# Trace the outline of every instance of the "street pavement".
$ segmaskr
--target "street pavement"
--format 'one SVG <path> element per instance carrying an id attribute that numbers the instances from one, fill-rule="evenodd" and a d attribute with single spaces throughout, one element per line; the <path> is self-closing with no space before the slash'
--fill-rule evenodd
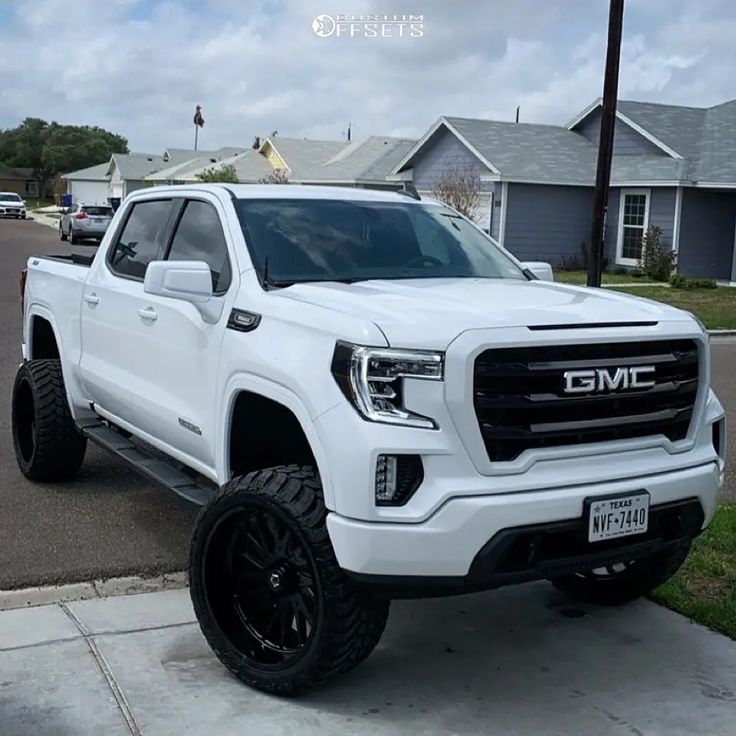
<path id="1" fill-rule="evenodd" d="M 15 460 L 10 424 L 10 407 L 13 381 L 21 356 L 21 316 L 19 296 L 19 274 L 30 255 L 70 253 L 70 245 L 59 241 L 56 230 L 28 221 L 0 220 L 0 507 L 2 515 L 0 522 L 0 590 L 44 584 L 79 581 L 132 574 L 151 574 L 185 569 L 189 540 L 198 509 L 144 480 L 125 465 L 90 444 L 81 473 L 74 481 L 62 484 L 34 484 L 22 477 Z M 94 253 L 95 245 L 77 245 L 74 250 L 81 253 Z"/>
<path id="2" fill-rule="evenodd" d="M 145 481 L 125 466 L 90 445 L 82 471 L 74 481 L 59 485 L 30 484 L 20 473 L 15 462 L 10 429 L 10 401 L 13 379 L 20 359 L 21 331 L 18 276 L 29 255 L 70 252 L 70 245 L 60 242 L 54 229 L 33 222 L 0 220 L 0 473 L 0 547 L 3 563 L 0 567 L 0 590 L 54 583 L 79 581 L 136 574 L 151 575 L 185 568 L 190 535 L 197 509 Z M 736 339 L 713 339 L 713 383 L 731 418 L 736 416 Z M 733 441 L 725 497 L 736 500 Z M 95 246 L 74 245 L 75 252 L 92 253 Z"/>
<path id="3" fill-rule="evenodd" d="M 150 736 L 411 736 L 418 735 L 512 736 L 733 736 L 736 732 L 736 643 L 665 609 L 643 600 L 622 608 L 576 607 L 545 582 L 459 598 L 393 602 L 388 627 L 377 649 L 359 668 L 324 688 L 293 700 L 264 695 L 241 684 L 216 660 L 195 623 L 186 589 L 0 612 L 0 732 L 5 736 L 120 736 L 127 734 Z"/>

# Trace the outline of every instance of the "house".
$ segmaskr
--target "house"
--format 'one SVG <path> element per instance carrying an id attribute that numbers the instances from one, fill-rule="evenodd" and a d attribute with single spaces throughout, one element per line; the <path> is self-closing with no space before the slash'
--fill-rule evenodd
<path id="1" fill-rule="evenodd" d="M 39 197 L 39 183 L 31 168 L 13 167 L 8 166 L 0 162 L 0 191 L 11 192 L 17 193 L 23 197 Z"/>
<path id="2" fill-rule="evenodd" d="M 72 195 L 73 201 L 87 203 L 105 203 L 110 195 L 108 170 L 110 161 L 66 174 L 61 177 L 67 181 L 67 193 Z"/>
<path id="3" fill-rule="evenodd" d="M 606 220 L 604 254 L 609 267 L 637 265 L 643 236 L 650 224 L 662 228 L 662 245 L 676 252 L 678 272 L 736 282 L 736 100 L 708 108 L 694 108 L 620 100 L 616 119 L 611 184 Z M 601 103 L 598 99 L 565 126 L 513 123 L 442 116 L 391 169 L 388 179 L 413 181 L 420 192 L 430 192 L 442 177 L 457 170 L 475 173 L 482 192 L 485 226 L 500 243 L 522 260 L 547 260 L 556 265 L 578 261 L 589 246 Z"/>
<path id="4" fill-rule="evenodd" d="M 240 182 L 246 183 L 259 181 L 275 170 L 283 171 L 291 182 L 297 184 L 315 184 L 385 188 L 396 188 L 397 183 L 388 180 L 387 175 L 395 164 L 414 144 L 414 140 L 377 136 L 372 136 L 363 140 L 351 142 L 273 137 L 266 138 L 258 147 L 217 162 L 217 166 L 232 164 L 235 168 Z M 178 167 L 172 174 L 179 181 L 196 181 L 198 175 L 214 164 L 205 161 L 197 168 Z M 166 169 L 148 177 L 149 181 L 157 180 L 165 174 Z"/>
<path id="5" fill-rule="evenodd" d="M 146 177 L 146 181 L 151 185 L 173 184 L 197 181 L 195 176 L 191 175 L 190 172 L 198 172 L 214 166 L 220 165 L 249 149 L 230 147 L 225 147 L 212 151 L 194 151 L 182 149 L 166 149 L 163 158 L 169 165 L 154 172 Z"/>
<path id="6" fill-rule="evenodd" d="M 321 184 L 383 188 L 396 188 L 396 182 L 388 181 L 387 176 L 396 163 L 414 144 L 413 140 L 380 136 L 372 136 L 365 139 L 351 142 L 307 140 L 288 138 L 268 138 L 260 145 L 259 152 L 267 158 L 273 167 L 285 170 L 291 182 L 303 184 Z"/>
<path id="7" fill-rule="evenodd" d="M 61 176 L 67 183 L 67 192 L 72 194 L 74 201 L 90 203 L 105 202 L 110 198 L 123 198 L 132 191 L 158 183 L 167 183 L 176 178 L 173 172 L 204 162 L 215 162 L 244 150 L 236 147 L 224 147 L 215 151 L 195 151 L 187 149 L 166 148 L 162 155 L 143 153 L 115 154 L 106 162 Z M 166 172 L 153 183 L 148 178 L 158 172 Z"/>

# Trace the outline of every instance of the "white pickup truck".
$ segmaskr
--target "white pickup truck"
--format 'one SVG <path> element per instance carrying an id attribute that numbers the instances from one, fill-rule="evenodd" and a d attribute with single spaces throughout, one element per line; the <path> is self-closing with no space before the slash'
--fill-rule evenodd
<path id="1" fill-rule="evenodd" d="M 645 594 L 671 576 L 684 561 L 692 541 L 711 520 L 723 479 L 726 438 L 724 411 L 709 385 L 709 338 L 692 314 L 610 291 L 550 283 L 549 267 L 520 263 L 457 212 L 408 190 L 400 193 L 324 187 L 211 185 L 156 188 L 134 192 L 119 209 L 91 263 L 73 257 L 33 256 L 23 277 L 24 354 L 13 393 L 13 432 L 18 464 L 30 480 L 63 481 L 77 472 L 90 439 L 163 485 L 204 506 L 191 543 L 191 594 L 201 627 L 220 659 L 243 681 L 267 691 L 292 694 L 349 670 L 370 654 L 384 631 L 390 598 L 460 593 L 544 578 L 572 596 L 604 604 L 621 603 Z"/>

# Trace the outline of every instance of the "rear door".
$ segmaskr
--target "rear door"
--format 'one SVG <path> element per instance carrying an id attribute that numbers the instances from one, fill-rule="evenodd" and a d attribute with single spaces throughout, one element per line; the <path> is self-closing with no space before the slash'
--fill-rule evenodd
<path id="1" fill-rule="evenodd" d="M 82 355 L 80 363 L 80 374 L 89 395 L 98 408 L 134 426 L 139 426 L 143 415 L 148 411 L 143 402 L 153 389 L 142 382 L 150 379 L 149 363 L 156 360 L 158 349 L 151 333 L 146 331 L 139 313 L 147 304 L 143 290 L 143 280 L 148 263 L 161 257 L 173 207 L 172 198 L 137 201 L 129 207 L 108 251 L 105 262 L 97 264 L 91 271 L 86 284 L 81 310 L 82 338 Z"/>

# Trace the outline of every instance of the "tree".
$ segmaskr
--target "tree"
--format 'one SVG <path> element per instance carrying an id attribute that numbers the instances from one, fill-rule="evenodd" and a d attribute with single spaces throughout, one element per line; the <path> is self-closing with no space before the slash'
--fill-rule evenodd
<path id="1" fill-rule="evenodd" d="M 16 128 L 0 131 L 0 161 L 10 166 L 31 168 L 40 186 L 41 196 L 44 196 L 47 183 L 59 175 L 104 162 L 114 153 L 128 153 L 127 139 L 96 126 L 78 126 L 62 125 L 37 118 L 27 118 Z"/>
<path id="2" fill-rule="evenodd" d="M 470 219 L 474 219 L 477 215 L 481 202 L 480 181 L 478 176 L 469 171 L 459 170 L 447 171 L 438 181 L 433 188 L 433 195 L 441 201 L 452 207 L 462 214 Z"/>
<path id="3" fill-rule="evenodd" d="M 196 176 L 200 182 L 207 183 L 230 183 L 237 184 L 239 181 L 236 171 L 235 166 L 231 164 L 227 164 L 219 167 L 211 167 L 206 169 Z"/>
<path id="4" fill-rule="evenodd" d="M 275 169 L 270 172 L 259 180 L 259 183 L 268 184 L 290 184 L 287 171 L 284 169 Z"/>

